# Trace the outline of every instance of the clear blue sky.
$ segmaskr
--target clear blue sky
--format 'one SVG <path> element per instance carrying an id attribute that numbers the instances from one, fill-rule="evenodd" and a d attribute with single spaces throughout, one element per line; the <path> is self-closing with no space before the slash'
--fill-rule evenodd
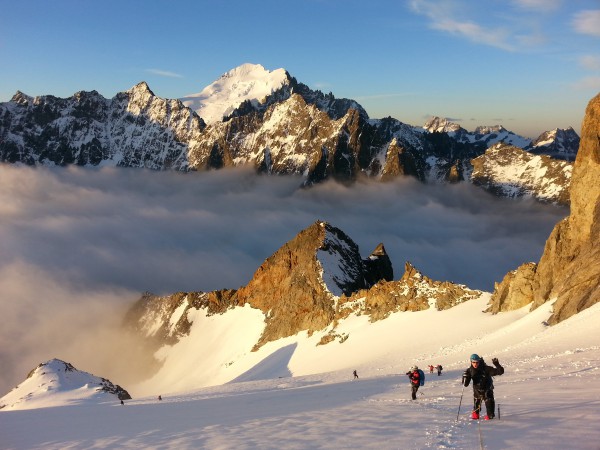
<path id="1" fill-rule="evenodd" d="M 51 0 L 0 0 L 0 101 L 8 101 L 18 89 L 31 96 L 49 94 L 65 98 L 80 90 L 96 90 L 108 98 L 144 80 L 159 97 L 177 98 L 200 91 L 225 72 L 245 62 L 261 64 L 270 71 L 282 67 L 308 86 L 359 101 L 372 118 L 391 116 L 411 125 L 422 125 L 430 114 L 450 118 L 469 130 L 478 125 L 501 125 L 524 136 L 535 137 L 547 129 L 573 127 L 579 134 L 586 103 L 600 91 L 600 0 L 221 0 Z"/>

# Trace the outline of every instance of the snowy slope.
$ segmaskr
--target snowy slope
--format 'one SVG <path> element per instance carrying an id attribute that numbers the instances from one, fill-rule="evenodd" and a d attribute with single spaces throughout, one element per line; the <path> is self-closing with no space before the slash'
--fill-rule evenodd
<path id="1" fill-rule="evenodd" d="M 208 124 L 220 121 L 246 100 L 259 104 L 267 96 L 289 82 L 285 69 L 278 69 L 271 71 L 266 70 L 262 65 L 246 63 L 227 72 L 214 82 L 205 88 L 199 93 L 188 95 L 180 99 L 184 104 L 197 112 L 204 120 Z"/>
<path id="2" fill-rule="evenodd" d="M 549 305 L 528 314 L 525 310 L 493 316 L 481 312 L 487 300 L 483 298 L 443 312 L 396 313 L 388 320 L 367 326 L 358 318 L 346 324 L 350 337 L 344 342 L 315 347 L 315 337 L 299 336 L 265 347 L 251 357 L 254 361 L 237 382 L 167 395 L 161 391 L 126 402 L 124 407 L 117 402 L 19 411 L 0 412 L 1 448 L 21 449 L 42 448 L 164 448 L 251 449 L 264 448 L 297 449 L 311 448 L 422 449 L 597 449 L 600 432 L 593 421 L 600 403 L 600 328 L 600 304 L 551 328 L 541 324 Z M 495 380 L 496 401 L 500 408 L 499 421 L 478 423 L 468 420 L 471 404 L 471 388 L 461 388 L 460 377 L 474 351 L 489 360 L 496 355 L 507 371 Z M 445 368 L 441 376 L 428 374 L 417 401 L 410 401 L 406 370 L 415 363 L 423 367 L 429 364 L 442 364 Z M 221 342 L 215 353 L 231 352 L 232 340 Z M 360 379 L 352 382 L 353 369 L 357 369 Z M 199 365 L 211 362 L 197 359 Z M 244 341 L 241 331 L 236 340 Z"/>

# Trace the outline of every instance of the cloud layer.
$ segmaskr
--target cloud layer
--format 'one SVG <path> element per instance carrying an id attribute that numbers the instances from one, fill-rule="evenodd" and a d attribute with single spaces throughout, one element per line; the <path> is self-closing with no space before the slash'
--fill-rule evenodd
<path id="1" fill-rule="evenodd" d="M 115 372 L 96 375 L 122 377 L 111 381 L 123 384 L 121 361 L 130 359 L 122 340 L 130 338 L 115 334 L 125 309 L 145 291 L 163 294 L 181 291 L 208 291 L 224 288 L 237 288 L 247 283 L 261 263 L 287 241 L 316 220 L 325 220 L 347 233 L 358 245 L 364 258 L 382 241 L 391 258 L 397 280 L 407 260 L 433 279 L 459 282 L 478 289 L 493 291 L 493 283 L 525 261 L 538 261 L 546 239 L 555 223 L 568 213 L 565 209 L 525 200 L 501 200 L 467 184 L 431 187 L 406 178 L 387 183 L 360 181 L 351 187 L 329 182 L 309 189 L 298 189 L 301 180 L 293 177 L 256 177 L 253 172 L 238 169 L 186 174 L 129 169 L 31 168 L 4 165 L 0 169 L 0 311 L 6 325 L 0 332 L 0 363 L 5 368 L 0 375 L 0 396 L 9 390 L 39 363 L 56 356 L 91 371 L 112 360 Z"/>

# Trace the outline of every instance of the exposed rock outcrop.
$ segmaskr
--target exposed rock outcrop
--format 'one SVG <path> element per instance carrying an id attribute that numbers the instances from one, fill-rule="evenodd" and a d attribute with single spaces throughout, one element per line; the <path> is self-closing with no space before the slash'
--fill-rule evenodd
<path id="1" fill-rule="evenodd" d="M 343 292 L 349 293 L 365 286 L 363 266 L 357 246 L 340 230 L 324 222 L 317 222 L 301 232 L 266 260 L 255 273 L 251 281 L 237 292 L 238 305 L 249 304 L 264 311 L 266 327 L 257 345 L 295 334 L 304 330 L 311 332 L 325 328 L 333 320 L 335 309 L 335 297 Z"/>
<path id="2" fill-rule="evenodd" d="M 551 324 L 555 324 L 600 301 L 600 111 L 600 94 L 589 102 L 583 123 L 580 147 L 574 166 L 571 187 L 571 214 L 558 224 L 552 232 L 547 242 L 536 273 L 534 288 L 534 308 L 550 300 L 555 300 L 552 316 L 547 320 Z"/>
<path id="3" fill-rule="evenodd" d="M 175 343 L 180 337 L 189 334 L 191 323 L 187 317 L 187 312 L 192 308 L 205 310 L 207 315 L 220 314 L 235 305 L 235 290 L 224 289 L 210 292 L 181 292 L 164 296 L 158 296 L 148 292 L 144 293 L 140 299 L 128 310 L 124 320 L 125 324 L 134 328 L 154 345 L 171 344 Z"/>
<path id="4" fill-rule="evenodd" d="M 501 282 L 495 284 L 494 291 L 490 300 L 490 306 L 487 311 L 494 313 L 518 309 L 529 304 L 533 301 L 533 282 L 536 271 L 537 264 L 529 262 L 520 266 L 515 270 L 508 273 Z"/>
<path id="5" fill-rule="evenodd" d="M 481 297 L 482 292 L 470 289 L 465 286 L 445 281 L 435 281 L 425 276 L 407 261 L 404 273 L 400 280 L 392 281 L 382 281 L 367 290 L 358 291 L 350 296 L 342 296 L 339 301 L 337 320 L 343 319 L 352 313 L 369 315 L 371 321 L 383 320 L 392 313 L 402 311 L 419 311 L 434 308 L 438 310 L 445 310 L 465 301 Z"/>

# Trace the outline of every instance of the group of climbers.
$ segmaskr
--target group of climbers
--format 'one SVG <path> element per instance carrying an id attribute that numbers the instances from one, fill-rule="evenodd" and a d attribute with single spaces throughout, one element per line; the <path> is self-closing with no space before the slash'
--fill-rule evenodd
<path id="1" fill-rule="evenodd" d="M 471 415 L 472 419 L 479 420 L 482 404 L 485 404 L 486 412 L 483 420 L 490 420 L 495 418 L 495 407 L 493 377 L 504 374 L 504 369 L 500 364 L 497 358 L 492 358 L 492 366 L 487 365 L 484 360 L 477 354 L 472 354 L 469 359 L 471 364 L 464 372 L 462 378 L 462 383 L 466 388 L 472 382 L 473 389 L 474 405 Z M 424 372 L 415 365 L 405 374 L 408 376 L 411 386 L 411 396 L 412 400 L 416 400 L 419 387 L 424 385 L 425 379 Z M 441 375 L 441 365 L 438 365 L 438 376 Z M 430 373 L 433 373 L 433 366 L 429 366 Z"/>

